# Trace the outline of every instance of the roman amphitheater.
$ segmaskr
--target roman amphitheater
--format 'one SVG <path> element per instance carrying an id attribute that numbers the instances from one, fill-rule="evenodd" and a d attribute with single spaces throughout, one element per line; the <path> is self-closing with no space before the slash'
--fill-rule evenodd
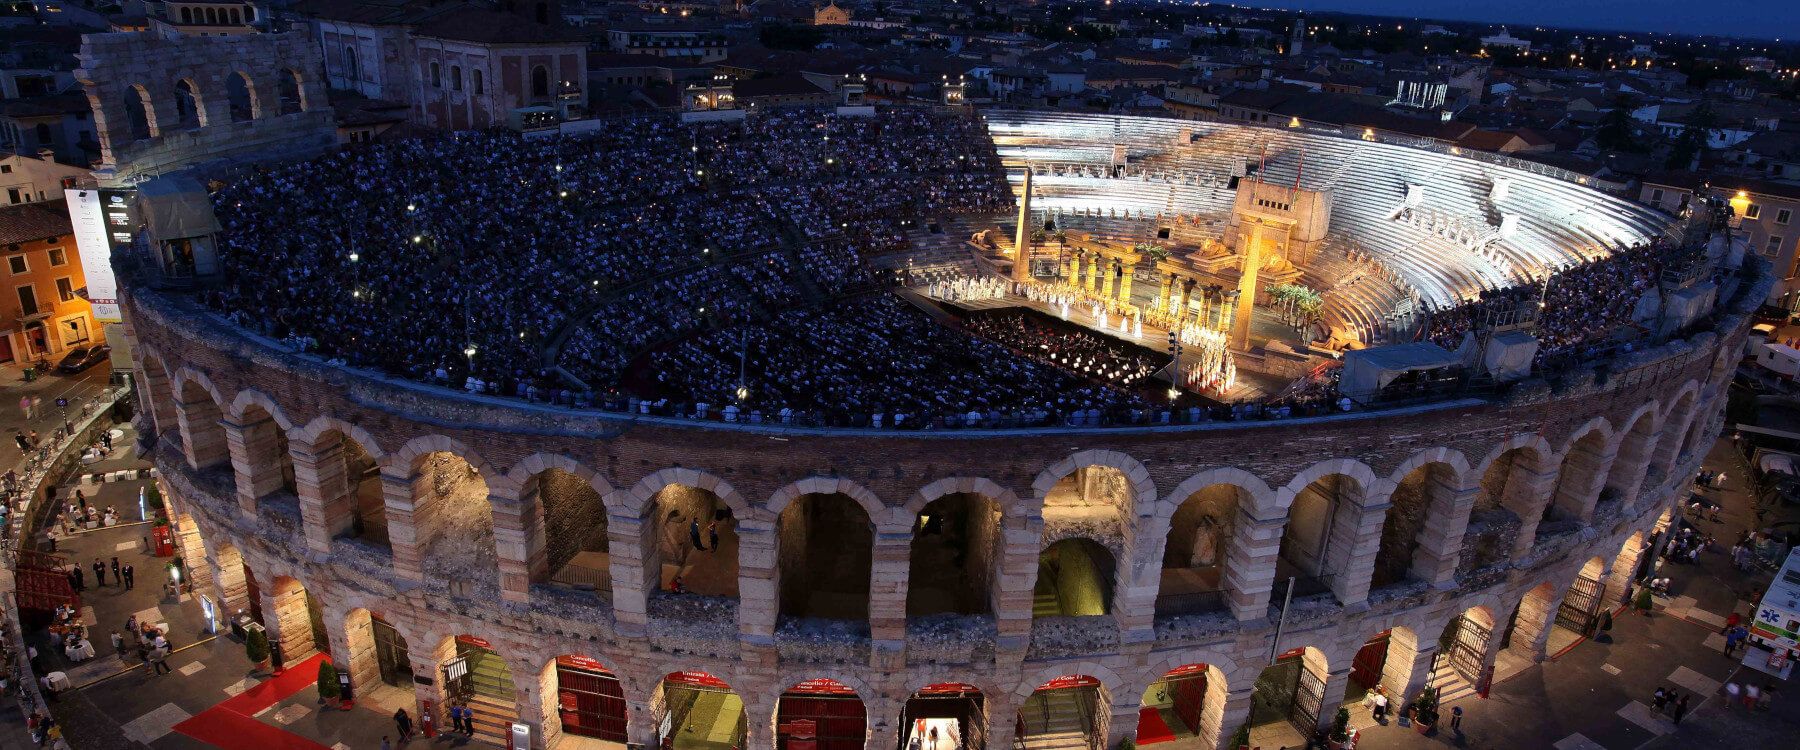
<path id="1" fill-rule="evenodd" d="M 229 177 L 209 191 L 216 237 L 150 237 L 161 250 L 122 274 L 145 448 L 155 456 L 199 593 L 222 612 L 259 618 L 288 662 L 322 650 L 348 669 L 356 692 L 405 691 L 442 723 L 445 701 L 468 701 L 490 739 L 518 722 L 545 749 L 598 740 L 674 748 L 867 747 L 1112 748 L 1124 739 L 1222 749 L 1242 730 L 1267 738 L 1310 729 L 1367 693 L 1476 692 L 1585 635 L 1621 599 L 1721 425 L 1725 390 L 1768 273 L 1726 237 L 1691 239 L 1674 218 L 1616 198 L 1571 175 L 1348 132 L 1055 113 L 909 114 L 755 115 L 742 125 L 618 127 L 646 139 L 629 158 L 605 158 L 619 134 L 532 140 L 482 134 L 366 150 Z M 1162 393 L 953 330 L 1003 300 L 1055 346 L 1100 334 L 1148 358 L 1188 324 L 1219 335 L 1253 389 Z M 595 229 L 592 254 L 544 260 L 522 244 L 489 257 L 443 247 L 476 242 L 493 215 L 514 232 Z M 1332 389 L 1385 352 L 1443 353 L 1355 398 Z M 1271 281 L 1325 291 L 1310 336 L 1274 317 Z M 1460 373 L 1456 387 L 1385 390 L 1425 371 Z M 987 278 L 1008 291 L 980 301 L 952 288 Z M 504 191 L 533 184 L 534 206 Z M 408 273 L 436 267 L 455 284 Z"/>

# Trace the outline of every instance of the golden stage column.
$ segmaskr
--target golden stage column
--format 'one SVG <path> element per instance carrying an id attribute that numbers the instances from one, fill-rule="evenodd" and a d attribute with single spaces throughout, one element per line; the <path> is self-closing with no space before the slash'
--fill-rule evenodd
<path id="1" fill-rule="evenodd" d="M 1087 265 L 1087 274 L 1084 285 L 1089 292 L 1093 292 L 1096 287 L 1096 283 L 1100 270 L 1100 257 L 1097 255 L 1089 259 Z"/>
<path id="2" fill-rule="evenodd" d="M 1064 283 L 1070 286 L 1074 286 L 1078 284 L 1079 271 L 1080 267 L 1080 250 L 1070 251 L 1069 257 L 1065 259 L 1066 261 L 1066 269 L 1063 279 Z"/>
<path id="3" fill-rule="evenodd" d="M 1030 219 L 1033 171 L 1028 164 L 1024 172 L 1022 195 L 1020 199 L 1018 221 L 1015 243 L 1014 263 L 1011 276 L 1012 280 L 1022 282 L 1031 280 L 1030 266 L 1031 236 Z"/>
<path id="4" fill-rule="evenodd" d="M 1114 286 L 1114 278 L 1115 274 L 1114 269 L 1115 261 L 1110 258 L 1105 258 L 1101 260 L 1102 273 L 1101 288 L 1100 292 L 1103 299 L 1111 299 Z"/>
<path id="5" fill-rule="evenodd" d="M 1243 264 L 1240 280 L 1234 318 L 1231 329 L 1230 346 L 1235 349 L 1245 349 L 1248 345 L 1252 311 L 1254 307 L 1257 293 L 1258 274 L 1261 264 L 1262 225 L 1252 225 L 1249 241 L 1243 245 Z"/>
<path id="6" fill-rule="evenodd" d="M 1164 272 L 1159 274 L 1159 290 L 1155 299 L 1155 308 L 1158 313 L 1165 314 L 1170 313 L 1170 303 L 1172 287 L 1173 274 Z"/>
<path id="7" fill-rule="evenodd" d="M 1177 279 L 1177 305 L 1175 313 L 1178 322 L 1184 321 L 1188 314 L 1191 301 L 1192 289 L 1195 283 L 1192 279 Z"/>
<path id="8" fill-rule="evenodd" d="M 1129 305 L 1131 301 L 1132 277 L 1132 268 L 1126 266 L 1121 263 L 1121 275 L 1118 284 L 1118 300 L 1122 303 Z"/>

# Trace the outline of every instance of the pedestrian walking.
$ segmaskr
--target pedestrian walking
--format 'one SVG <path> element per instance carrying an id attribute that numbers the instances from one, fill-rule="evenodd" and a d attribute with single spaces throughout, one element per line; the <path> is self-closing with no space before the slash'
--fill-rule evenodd
<path id="1" fill-rule="evenodd" d="M 465 736 L 472 736 L 475 731 L 473 722 L 474 712 L 465 702 L 462 707 L 463 717 L 463 727 Z"/>
<path id="2" fill-rule="evenodd" d="M 412 720 L 404 708 L 399 708 L 393 715 L 393 719 L 402 742 L 405 742 L 410 735 L 412 727 Z"/>
<path id="3" fill-rule="evenodd" d="M 123 580 L 120 575 L 121 569 L 119 558 L 116 556 L 111 557 L 110 571 L 115 581 Z"/>
<path id="4" fill-rule="evenodd" d="M 116 630 L 111 633 L 111 642 L 115 653 L 122 654 L 124 650 L 124 642 L 122 634 Z"/>
<path id="5" fill-rule="evenodd" d="M 1727 682 L 1723 688 L 1726 699 L 1725 704 L 1728 709 L 1734 707 L 1740 701 L 1741 688 L 1736 682 Z"/>
<path id="6" fill-rule="evenodd" d="M 28 421 L 33 418 L 32 402 L 30 396 L 21 396 L 19 404 L 24 419 Z"/>
<path id="7" fill-rule="evenodd" d="M 718 522 L 714 521 L 709 524 L 707 528 L 709 547 L 715 552 L 719 550 L 720 538 L 718 527 Z"/>
<path id="8" fill-rule="evenodd" d="M 22 452 L 29 452 L 31 445 L 22 431 L 15 431 L 15 441 Z"/>
<path id="9" fill-rule="evenodd" d="M 1463 709 L 1460 705 L 1452 708 L 1452 716 L 1450 725 L 1453 732 L 1459 736 L 1461 733 L 1460 726 L 1463 716 Z"/>
<path id="10" fill-rule="evenodd" d="M 1743 685 L 1743 702 L 1746 709 L 1754 710 L 1757 706 L 1760 693 L 1760 689 L 1755 683 L 1747 682 Z"/>
<path id="11" fill-rule="evenodd" d="M 704 545 L 701 535 L 701 530 L 697 517 L 691 520 L 689 530 L 691 543 L 695 549 L 704 551 L 708 548 Z"/>
<path id="12" fill-rule="evenodd" d="M 79 565 L 75 565 L 72 571 L 76 591 L 85 591 L 85 574 Z"/>
<path id="13" fill-rule="evenodd" d="M 1689 697 L 1687 694 L 1682 694 L 1676 701 L 1673 711 L 1673 720 L 1676 725 L 1680 724 L 1688 709 Z"/>
<path id="14" fill-rule="evenodd" d="M 1735 627 L 1726 629 L 1725 637 L 1724 656 L 1731 657 L 1736 649 L 1742 637 L 1739 629 Z"/>
<path id="15" fill-rule="evenodd" d="M 1662 712 L 1668 699 L 1668 695 L 1664 687 L 1658 687 L 1653 694 L 1653 707 L 1658 713 Z"/>
<path id="16" fill-rule="evenodd" d="M 1372 713 L 1374 720 L 1378 723 L 1385 724 L 1386 715 L 1388 706 L 1388 699 L 1383 690 L 1378 687 L 1373 699 L 1373 706 Z"/>
<path id="17" fill-rule="evenodd" d="M 95 573 L 97 586 L 105 587 L 105 582 L 106 567 L 100 558 L 96 557 L 91 567 Z"/>
<path id="18" fill-rule="evenodd" d="M 127 563 L 122 567 L 122 580 L 126 590 L 131 590 L 134 586 L 134 569 L 131 564 Z"/>

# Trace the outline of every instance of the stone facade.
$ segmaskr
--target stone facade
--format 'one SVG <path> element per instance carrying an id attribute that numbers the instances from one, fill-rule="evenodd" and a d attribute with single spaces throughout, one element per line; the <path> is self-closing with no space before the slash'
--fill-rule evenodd
<path id="1" fill-rule="evenodd" d="M 298 33 L 162 37 L 140 31 L 84 35 L 76 77 L 88 95 L 102 152 L 102 167 L 95 173 L 102 186 L 124 185 L 198 164 L 313 155 L 336 145 L 334 118 L 326 97 L 318 46 Z"/>
<path id="2" fill-rule="evenodd" d="M 746 704 L 749 747 L 772 748 L 780 693 L 803 680 L 829 678 L 853 689 L 867 708 L 869 747 L 894 747 L 901 710 L 914 691 L 937 682 L 969 683 L 985 694 L 989 747 L 1009 746 L 1017 713 L 1040 685 L 1071 674 L 1098 680 L 1101 712 L 1094 725 L 1109 746 L 1135 732 L 1143 693 L 1172 669 L 1198 664 L 1208 677 L 1199 720 L 1202 743 L 1221 748 L 1249 715 L 1253 688 L 1272 648 L 1277 565 L 1305 503 L 1324 503 L 1307 535 L 1320 543 L 1322 592 L 1295 596 L 1279 641 L 1325 688 L 1318 715 L 1328 721 L 1348 688 L 1355 654 L 1378 633 L 1388 635 L 1381 683 L 1407 697 L 1425 686 L 1441 634 L 1467 617 L 1493 631 L 1475 656 L 1491 668 L 1508 622 L 1515 653 L 1541 659 L 1556 610 L 1579 575 L 1607 582 L 1609 603 L 1625 595 L 1641 550 L 1678 501 L 1721 422 L 1726 386 L 1743 346 L 1747 313 L 1766 294 L 1767 270 L 1754 262 L 1714 328 L 1547 382 L 1517 383 L 1505 397 L 1272 423 L 1226 423 L 1194 427 L 894 433 L 713 425 L 575 411 L 483 398 L 336 368 L 220 325 L 189 302 L 127 282 L 126 306 L 148 443 L 181 521 L 205 547 L 211 595 L 235 611 L 253 578 L 272 640 L 304 649 L 295 586 L 319 602 L 332 652 L 360 682 L 372 679 L 369 616 L 377 615 L 407 639 L 414 674 L 437 677 L 457 635 L 481 637 L 509 664 L 519 717 L 546 748 L 559 736 L 555 658 L 572 654 L 597 659 L 622 680 L 631 742 L 656 743 L 664 674 L 701 669 L 727 682 Z M 839 545 L 868 545 L 867 619 L 838 628 L 797 626 L 779 604 L 806 527 L 784 524 L 784 510 L 824 499 L 855 506 L 834 517 L 867 519 L 868 528 L 836 532 Z M 986 604 L 983 614 L 927 622 L 906 616 L 919 517 L 949 495 L 984 497 Z M 1116 558 L 1109 614 L 1072 621 L 1032 614 L 1040 552 L 1059 538 L 1087 538 Z M 1232 513 L 1220 543 L 1219 606 L 1179 615 L 1157 614 L 1169 538 L 1193 545 L 1191 499 Z M 735 545 L 735 597 L 661 593 L 664 561 L 687 532 L 664 522 L 665 518 L 725 517 Z M 546 516 L 545 509 L 591 515 L 593 502 L 545 494 L 598 495 L 611 576 L 606 591 L 583 594 L 547 586 L 548 559 L 568 555 L 595 519 Z M 379 482 L 385 545 L 338 533 L 366 482 Z M 1504 534 L 1477 565 L 1464 560 L 1467 534 L 1499 527 Z M 352 442 L 379 467 L 378 476 L 350 476 L 340 454 Z M 482 556 L 433 559 L 442 545 L 482 545 Z M 414 686 L 419 699 L 442 707 L 442 680 Z M 663 493 L 703 493 L 708 504 Z M 1538 524 L 1552 501 L 1562 514 Z"/>

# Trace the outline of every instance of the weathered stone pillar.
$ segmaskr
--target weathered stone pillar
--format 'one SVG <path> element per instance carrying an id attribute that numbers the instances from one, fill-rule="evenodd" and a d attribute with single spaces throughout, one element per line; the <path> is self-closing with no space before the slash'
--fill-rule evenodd
<path id="1" fill-rule="evenodd" d="M 1412 562 L 1412 575 L 1439 588 L 1453 586 L 1470 515 L 1481 490 L 1480 486 L 1457 487 L 1451 473 L 1452 472 L 1428 472 L 1426 489 L 1428 501 L 1425 527 L 1419 532 L 1418 543 Z"/>
<path id="2" fill-rule="evenodd" d="M 1608 598 L 1605 605 L 1610 609 L 1614 603 L 1624 604 L 1629 602 L 1635 572 L 1641 562 L 1646 544 L 1641 540 L 1628 540 L 1612 564 L 1610 575 L 1604 579 L 1607 587 Z"/>
<path id="3" fill-rule="evenodd" d="M 179 428 L 177 418 L 172 410 L 175 406 L 168 376 L 161 366 L 151 367 L 139 365 L 138 375 L 142 380 L 142 389 L 145 396 L 144 404 L 146 412 L 150 414 L 157 436 L 162 437 L 177 432 Z"/>
<path id="4" fill-rule="evenodd" d="M 423 582 L 421 541 L 419 531 L 427 522 L 415 509 L 415 472 L 408 467 L 399 468 L 383 465 L 380 472 L 389 539 L 395 573 L 400 579 Z"/>
<path id="5" fill-rule="evenodd" d="M 1558 476 L 1556 494 L 1553 499 L 1556 508 L 1571 518 L 1578 518 L 1585 522 L 1591 520 L 1599 493 L 1607 478 L 1608 471 L 1615 456 L 1604 447 L 1594 448 L 1579 439 L 1565 458 Z"/>
<path id="6" fill-rule="evenodd" d="M 279 644 L 285 666 L 292 666 L 315 652 L 305 590 L 297 581 L 285 586 L 270 582 L 259 586 L 264 623 L 271 644 Z"/>
<path id="7" fill-rule="evenodd" d="M 999 593 L 995 600 L 996 627 L 1001 648 L 1025 648 L 1029 643 L 1033 614 L 1033 595 L 1042 534 L 1042 517 L 1009 517 L 1003 522 L 1001 558 L 997 561 L 998 574 L 996 583 Z"/>
<path id="8" fill-rule="evenodd" d="M 1318 716 L 1319 726 L 1329 728 L 1334 720 L 1337 712 L 1343 702 L 1348 686 L 1348 682 L 1351 669 L 1349 664 L 1345 663 L 1341 668 L 1329 672 L 1325 680 Z M 1307 663 L 1306 668 L 1313 669 L 1313 664 Z M 1309 653 L 1308 662 L 1312 661 Z"/>
<path id="9" fill-rule="evenodd" d="M 1388 689 L 1390 710 L 1396 712 L 1408 701 L 1415 697 L 1429 684 L 1432 668 L 1438 656 L 1437 640 L 1397 629 L 1390 634 L 1389 661 L 1399 658 L 1410 658 L 1405 669 L 1392 670 L 1398 679 L 1391 681 L 1384 676 L 1382 685 Z M 1489 639 L 1498 642 L 1498 634 Z"/>
<path id="10" fill-rule="evenodd" d="M 227 419 L 222 421 L 229 456 L 234 472 L 238 505 L 243 518 L 254 519 L 257 515 L 257 500 L 283 488 L 284 477 L 282 468 L 283 456 L 278 426 L 270 416 L 264 414 L 240 422 Z"/>
<path id="11" fill-rule="evenodd" d="M 1556 477 L 1554 470 L 1540 473 L 1515 462 L 1504 490 L 1503 505 L 1519 517 L 1520 523 L 1513 552 L 1514 559 L 1528 554 L 1535 542 L 1537 530 L 1541 522 L 1545 503 L 1552 502 L 1551 494 L 1554 490 Z"/>
<path id="12" fill-rule="evenodd" d="M 295 473 L 296 492 L 298 496 L 304 536 L 310 550 L 321 553 L 329 553 L 331 538 L 352 529 L 354 499 L 349 497 L 348 482 L 341 441 L 331 440 L 322 445 L 295 446 L 291 452 Z"/>
<path id="13" fill-rule="evenodd" d="M 1256 621 L 1267 617 L 1283 531 L 1287 520 L 1286 515 L 1268 519 L 1257 519 L 1248 510 L 1240 509 L 1234 528 L 1232 544 L 1228 548 L 1222 577 L 1226 596 L 1231 610 L 1240 622 Z"/>
<path id="14" fill-rule="evenodd" d="M 910 526 L 901 526 L 898 530 L 889 525 L 877 529 L 873 543 L 868 616 L 872 641 L 877 651 L 897 652 L 904 648 L 906 640 L 906 613 L 911 539 Z"/>
<path id="15" fill-rule="evenodd" d="M 339 670 L 349 670 L 353 689 L 360 694 L 369 690 L 381 682 L 374 637 L 372 616 L 365 611 L 353 617 L 327 609 L 328 633 L 331 639 L 333 659 Z M 340 623 L 339 627 L 328 627 L 332 622 Z"/>
<path id="16" fill-rule="evenodd" d="M 542 558 L 542 529 L 530 516 L 535 514 L 535 510 L 520 500 L 490 493 L 489 502 L 492 508 L 494 541 L 496 553 L 500 593 L 503 600 L 514 602 L 530 602 L 529 590 L 532 579 L 531 560 L 533 556 L 529 543 L 533 528 L 537 529 L 539 546 L 536 557 Z M 471 578 L 483 575 L 482 571 L 468 571 Z"/>
<path id="17" fill-rule="evenodd" d="M 610 514 L 607 523 L 609 562 L 612 584 L 614 627 L 621 637 L 642 637 L 646 634 L 648 598 L 660 584 L 660 563 L 657 557 L 658 538 L 651 530 L 653 522 L 637 516 Z"/>
<path id="18" fill-rule="evenodd" d="M 1110 719 L 1107 726 L 1107 748 L 1116 748 L 1127 739 L 1135 739 L 1142 697 L 1141 693 L 1136 693 L 1122 689 L 1111 692 L 1112 701 L 1109 707 Z"/>
<path id="19" fill-rule="evenodd" d="M 1619 493 L 1621 508 L 1631 508 L 1645 482 L 1654 444 L 1660 439 L 1660 432 L 1639 440 L 1634 440 L 1628 431 L 1621 439 L 1612 463 L 1614 469 L 1608 472 L 1607 485 Z M 1639 419 L 1650 419 L 1648 415 Z"/>
<path id="20" fill-rule="evenodd" d="M 1339 489 L 1338 508 L 1327 532 L 1329 536 L 1323 571 L 1341 571 L 1328 579 L 1334 598 L 1346 606 L 1360 605 L 1367 601 L 1376 559 L 1379 554 L 1381 531 L 1391 504 L 1385 501 L 1364 506 L 1362 493 L 1350 488 L 1347 484 Z"/>
<path id="21" fill-rule="evenodd" d="M 1509 648 L 1517 655 L 1535 662 L 1544 661 L 1548 636 L 1554 624 L 1554 616 L 1560 605 L 1565 592 L 1556 592 L 1552 596 L 1539 598 L 1528 594 L 1522 599 L 1510 642 Z"/>
<path id="22" fill-rule="evenodd" d="M 779 610 L 778 595 L 778 580 L 774 526 L 770 521 L 740 518 L 737 526 L 740 549 L 739 598 L 739 629 L 740 639 L 753 645 L 771 646 Z M 765 730 L 764 740 L 770 739 Z"/>
<path id="23" fill-rule="evenodd" d="M 1212 746 L 1217 750 L 1238 750 L 1230 744 L 1237 731 L 1249 721 L 1252 709 L 1253 683 L 1233 684 L 1227 695 L 1219 714 L 1219 730 Z"/>
<path id="24" fill-rule="evenodd" d="M 205 469 L 221 465 L 230 459 L 221 422 L 220 410 L 203 388 L 188 388 L 176 401 L 176 414 L 186 458 L 190 466 L 195 469 Z"/>
<path id="25" fill-rule="evenodd" d="M 1010 694 L 984 695 L 988 725 L 987 730 L 987 747 L 996 750 L 1002 750 L 1013 747 L 1018 717 L 1018 703 Z"/>

